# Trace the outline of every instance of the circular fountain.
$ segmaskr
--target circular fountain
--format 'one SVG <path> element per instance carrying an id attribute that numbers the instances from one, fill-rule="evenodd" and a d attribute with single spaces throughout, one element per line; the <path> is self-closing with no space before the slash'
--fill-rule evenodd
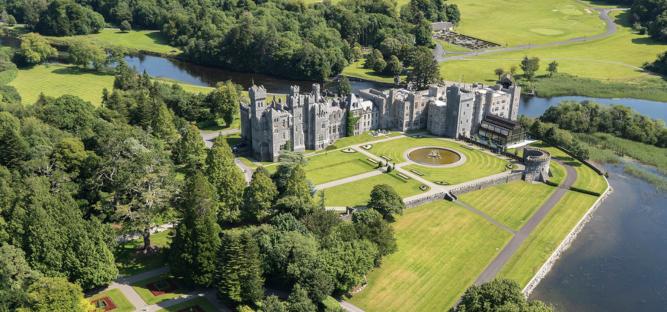
<path id="1" fill-rule="evenodd" d="M 450 149 L 439 147 L 422 147 L 418 148 L 412 149 L 407 152 L 408 159 L 420 164 L 430 166 L 453 166 L 461 163 L 466 159 L 459 153 Z"/>

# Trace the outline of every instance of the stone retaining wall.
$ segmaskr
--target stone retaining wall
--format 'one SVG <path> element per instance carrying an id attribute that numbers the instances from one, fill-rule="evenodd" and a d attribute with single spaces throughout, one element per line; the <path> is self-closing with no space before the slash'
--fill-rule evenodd
<path id="1" fill-rule="evenodd" d="M 436 194 L 435 194 L 425 197 L 407 202 L 405 202 L 406 207 L 404 209 L 408 209 L 423 205 L 445 199 L 445 194 L 447 193 L 441 192 Z"/>
<path id="2" fill-rule="evenodd" d="M 512 182 L 521 180 L 522 173 L 518 172 L 519 173 L 511 173 L 504 177 L 500 177 L 495 179 L 490 180 L 481 182 L 474 184 L 453 189 L 451 193 L 457 196 L 467 193 L 487 188 L 504 184 Z"/>
<path id="3" fill-rule="evenodd" d="M 580 231 L 582 230 L 585 225 L 593 216 L 593 214 L 597 209 L 613 190 L 607 180 L 608 188 L 598 199 L 563 241 L 533 277 L 523 290 L 523 293 L 527 298 L 537 286 L 540 282 L 548 273 L 559 258 L 563 251 L 565 251 L 575 239 Z"/>

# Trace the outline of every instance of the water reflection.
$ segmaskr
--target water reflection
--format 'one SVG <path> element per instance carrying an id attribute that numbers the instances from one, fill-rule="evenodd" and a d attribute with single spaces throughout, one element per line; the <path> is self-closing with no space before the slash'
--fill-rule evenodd
<path id="1" fill-rule="evenodd" d="M 594 217 L 585 227 L 567 251 L 566 250 L 548 275 L 535 290 L 530 299 L 538 299 L 555 305 L 555 311 L 581 312 L 586 311 L 667 311 L 667 230 L 667 197 L 645 181 L 624 174 L 621 166 L 604 165 L 604 169 L 610 172 L 611 176 L 609 180 L 614 191 L 595 213 Z"/>

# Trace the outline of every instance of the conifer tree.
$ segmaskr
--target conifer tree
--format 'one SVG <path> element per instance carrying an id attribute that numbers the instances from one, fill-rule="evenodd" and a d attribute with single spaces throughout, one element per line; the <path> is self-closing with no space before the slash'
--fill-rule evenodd
<path id="1" fill-rule="evenodd" d="M 243 249 L 243 270 L 240 274 L 241 280 L 242 297 L 244 303 L 254 303 L 260 300 L 264 293 L 264 278 L 262 277 L 263 271 L 261 266 L 261 262 L 259 258 L 259 247 L 256 241 L 248 231 L 241 234 L 240 238 Z"/>
<path id="2" fill-rule="evenodd" d="M 235 164 L 235 158 L 227 142 L 221 135 L 214 140 L 214 144 L 206 159 L 206 174 L 210 182 L 216 187 L 220 204 L 222 208 L 219 219 L 233 222 L 238 221 L 240 216 L 239 209 L 243 199 L 243 194 L 247 184 L 243 173 Z"/>
<path id="3" fill-rule="evenodd" d="M 287 312 L 285 305 L 279 300 L 277 296 L 273 295 L 265 297 L 262 301 L 262 308 L 258 311 L 265 312 Z"/>
<path id="4" fill-rule="evenodd" d="M 226 235 L 222 238 L 221 245 L 218 252 L 218 264 L 215 278 L 218 291 L 218 295 L 220 299 L 224 304 L 235 305 L 242 303 L 241 293 L 242 289 L 239 273 L 243 265 L 241 261 L 242 246 L 238 234 L 233 233 Z"/>
<path id="5" fill-rule="evenodd" d="M 206 145 L 197 128 L 193 126 L 188 126 L 183 131 L 180 138 L 178 140 L 172 153 L 175 163 L 180 164 L 187 164 L 192 169 L 197 169 L 203 167 L 203 164 L 206 158 Z"/>
<path id="6" fill-rule="evenodd" d="M 153 130 L 153 134 L 158 138 L 169 144 L 174 142 L 178 136 L 178 134 L 174 126 L 172 115 L 169 110 L 164 103 L 160 103 L 160 104 L 157 110 L 156 115 L 152 122 L 151 126 Z"/>
<path id="7" fill-rule="evenodd" d="M 293 289 L 292 292 L 288 298 L 287 303 L 289 312 L 317 312 L 317 306 L 309 299 L 306 291 L 298 284 L 296 284 Z"/>
<path id="8" fill-rule="evenodd" d="M 308 204 L 312 203 L 313 200 L 310 194 L 310 188 L 307 181 L 306 174 L 301 165 L 297 164 L 293 169 L 289 178 L 288 179 L 284 196 L 293 196 L 299 198 L 303 202 Z"/>
<path id="9" fill-rule="evenodd" d="M 215 270 L 216 257 L 215 253 L 220 245 L 220 240 L 218 236 L 220 229 L 216 222 L 217 218 L 216 213 L 217 206 L 215 188 L 211 185 L 203 174 L 196 171 L 188 180 L 180 200 L 179 210 L 183 212 L 184 218 L 177 228 L 175 237 L 171 244 L 172 248 L 170 259 L 172 272 L 178 276 L 183 277 L 185 282 L 190 285 L 199 285 L 207 287 L 212 284 Z"/>
<path id="10" fill-rule="evenodd" d="M 259 167 L 253 174 L 251 182 L 244 195 L 245 203 L 243 213 L 246 220 L 259 221 L 263 220 L 269 212 L 273 202 L 278 194 L 278 190 L 273 180 L 271 180 L 269 172 L 263 167 Z"/>

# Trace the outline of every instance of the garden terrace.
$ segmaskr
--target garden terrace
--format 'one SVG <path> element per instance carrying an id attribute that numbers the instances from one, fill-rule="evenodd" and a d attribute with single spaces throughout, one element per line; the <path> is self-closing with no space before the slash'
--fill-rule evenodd
<path id="1" fill-rule="evenodd" d="M 423 193 L 420 187 L 422 184 L 414 179 L 406 180 L 398 176 L 396 172 L 391 172 L 378 175 L 348 183 L 328 188 L 326 188 L 326 206 L 331 207 L 342 207 L 346 206 L 357 207 L 361 207 L 365 206 L 370 198 L 370 194 L 374 186 L 380 184 L 387 184 L 394 188 L 401 198 L 405 198 Z"/>
<path id="2" fill-rule="evenodd" d="M 317 154 L 306 158 L 308 161 L 308 165 L 304 167 L 308 178 L 312 179 L 316 185 L 338 180 L 368 172 L 373 171 L 377 165 L 367 160 L 367 156 L 361 153 L 347 153 L 340 151 L 332 151 Z M 277 165 L 264 167 L 271 173 L 274 173 L 278 167 Z"/>
<path id="3" fill-rule="evenodd" d="M 96 311 L 100 311 L 127 312 L 135 311 L 136 308 L 119 289 L 113 289 L 85 298 L 89 301 L 95 306 L 98 301 L 104 299 L 108 298 L 112 302 L 115 307 L 114 309 L 100 309 Z"/>

